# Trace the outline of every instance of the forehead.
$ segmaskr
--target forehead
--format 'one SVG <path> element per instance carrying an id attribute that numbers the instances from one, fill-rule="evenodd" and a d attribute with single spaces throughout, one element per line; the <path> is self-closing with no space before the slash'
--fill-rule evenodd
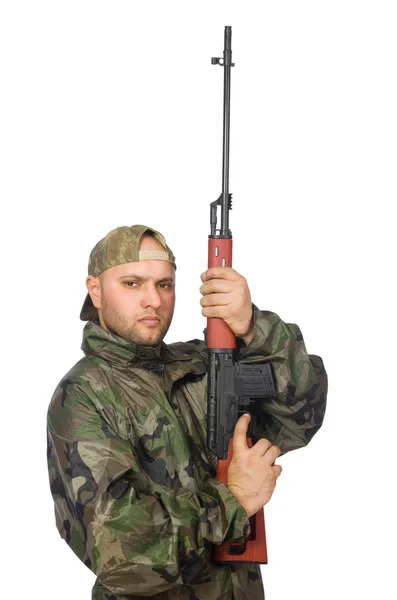
<path id="1" fill-rule="evenodd" d="M 150 235 L 146 233 L 147 234 L 143 234 L 140 240 L 139 245 L 139 249 L 142 250 L 160 250 L 164 251 L 164 248 L 156 238 L 152 235 Z"/>
<path id="2" fill-rule="evenodd" d="M 175 270 L 173 266 L 169 261 L 163 260 L 153 260 L 149 259 L 117 265 L 106 270 L 101 276 L 106 280 L 110 281 L 118 280 L 125 277 L 136 275 L 136 276 L 156 280 L 167 278 L 171 278 L 175 279 Z"/>

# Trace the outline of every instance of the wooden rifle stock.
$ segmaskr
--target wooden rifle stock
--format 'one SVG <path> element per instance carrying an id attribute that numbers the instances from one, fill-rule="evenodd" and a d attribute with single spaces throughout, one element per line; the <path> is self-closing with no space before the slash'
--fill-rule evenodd
<path id="1" fill-rule="evenodd" d="M 263 508 L 249 519 L 250 523 L 251 534 L 244 540 L 244 544 L 234 543 L 228 543 L 220 545 L 213 545 L 212 550 L 212 558 L 215 563 L 223 562 L 240 561 L 267 564 L 267 549 L 264 516 Z M 227 474 L 228 468 L 233 456 L 233 439 L 231 439 L 229 445 L 228 456 L 226 460 L 218 460 L 218 466 L 217 479 L 227 486 Z M 247 438 L 247 443 L 250 448 L 253 444 L 251 438 Z"/>
<path id="2" fill-rule="evenodd" d="M 218 563 L 229 562 L 244 562 L 267 563 L 267 550 L 263 508 L 250 518 L 250 535 L 245 539 L 243 544 L 239 543 L 227 543 L 220 545 L 213 545 L 212 556 L 213 561 Z M 233 353 L 236 347 L 236 340 L 233 333 L 224 320 L 215 318 L 207 318 L 207 347 L 214 349 L 228 349 Z M 215 267 L 232 267 L 232 239 L 231 234 L 229 238 L 209 238 L 208 253 L 208 268 Z M 218 459 L 218 466 L 217 479 L 227 486 L 227 471 L 233 456 L 233 439 L 230 439 L 227 460 Z M 252 447 L 252 440 L 247 438 L 248 447 Z"/>

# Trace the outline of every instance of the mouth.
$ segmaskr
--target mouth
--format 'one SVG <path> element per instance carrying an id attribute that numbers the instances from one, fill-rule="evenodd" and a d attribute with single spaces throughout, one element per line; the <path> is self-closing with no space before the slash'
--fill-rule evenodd
<path id="1" fill-rule="evenodd" d="M 158 317 L 149 315 L 147 315 L 139 319 L 140 322 L 148 326 L 155 326 L 159 324 L 160 323 L 160 319 Z"/>

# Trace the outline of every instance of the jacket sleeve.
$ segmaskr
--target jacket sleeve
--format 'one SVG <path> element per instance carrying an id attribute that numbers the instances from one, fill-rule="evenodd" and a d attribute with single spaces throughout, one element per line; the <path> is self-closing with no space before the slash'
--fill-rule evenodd
<path id="1" fill-rule="evenodd" d="M 281 448 L 282 454 L 307 445 L 322 424 L 325 413 L 328 381 L 322 358 L 307 353 L 301 331 L 297 325 L 284 323 L 277 314 L 269 311 L 261 311 L 253 304 L 254 336 L 248 347 L 241 342 L 238 352 L 237 358 L 243 362 L 256 362 L 263 361 L 271 363 L 276 383 L 277 397 L 264 399 L 257 404 L 253 415 L 252 434 L 254 442 L 263 436 Z"/>
<path id="2" fill-rule="evenodd" d="M 48 412 L 48 464 L 51 490 L 54 500 L 57 526 L 61 535 L 77 555 L 109 590 L 116 594 L 138 594 L 150 596 L 179 585 L 208 581 L 211 568 L 208 561 L 209 543 L 219 544 L 225 541 L 237 541 L 249 534 L 249 522 L 246 512 L 224 484 L 212 479 L 204 481 L 197 492 L 184 488 L 171 489 L 154 483 L 141 468 L 131 442 L 122 438 L 109 427 L 109 423 L 93 404 L 88 396 L 74 385 L 55 394 Z"/>

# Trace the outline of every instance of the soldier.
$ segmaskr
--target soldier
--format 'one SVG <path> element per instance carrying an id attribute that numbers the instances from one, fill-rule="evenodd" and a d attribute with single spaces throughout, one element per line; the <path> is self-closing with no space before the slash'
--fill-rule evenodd
<path id="1" fill-rule="evenodd" d="M 270 500 L 282 468 L 274 462 L 280 454 L 306 445 L 323 422 L 328 381 L 321 358 L 307 353 L 299 327 L 284 323 L 275 313 L 259 310 L 252 304 L 246 280 L 231 268 L 212 268 L 202 274 L 202 315 L 224 319 L 238 339 L 238 359 L 260 355 L 273 364 L 277 390 L 276 398 L 263 400 L 262 417 L 252 421 L 254 447 L 247 448 L 246 437 L 249 417 L 241 416 L 234 431 L 234 455 L 228 471 L 228 486 L 216 480 L 217 458 L 206 446 L 206 417 L 207 399 L 206 348 L 202 340 L 167 345 L 162 341 L 172 321 L 175 298 L 175 259 L 162 234 L 148 227 L 137 225 L 114 229 L 94 247 L 90 255 L 86 284 L 88 292 L 80 316 L 85 323 L 82 347 L 85 356 L 73 366 L 56 388 L 48 410 L 48 463 L 51 490 L 55 505 L 56 524 L 61 536 L 97 578 L 92 591 L 93 600 L 171 599 L 202 600 L 262 600 L 264 596 L 259 564 L 246 563 L 220 564 L 211 563 L 211 545 L 242 540 L 249 531 L 249 518 Z"/>

